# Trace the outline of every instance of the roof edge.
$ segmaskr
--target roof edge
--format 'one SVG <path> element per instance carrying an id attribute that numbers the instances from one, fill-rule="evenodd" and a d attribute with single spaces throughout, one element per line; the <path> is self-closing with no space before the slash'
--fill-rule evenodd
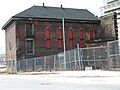
<path id="1" fill-rule="evenodd" d="M 27 20 L 31 19 L 29 20 L 34 19 L 53 19 L 62 20 L 62 18 L 51 18 L 39 17 L 20 17 L 16 16 L 18 17 L 14 16 L 12 17 L 15 19 L 29 19 Z M 63 19 L 67 20 L 71 20 L 84 21 L 99 21 L 101 19 L 97 19 L 91 20 L 92 19 L 87 20 L 83 19 L 76 19 L 70 18 L 72 19 L 66 18 Z"/>
<path id="2" fill-rule="evenodd" d="M 32 17 L 33 18 L 29 17 L 16 17 L 14 16 L 12 17 L 3 25 L 2 30 L 6 30 L 7 27 L 13 22 L 19 19 L 39 19 L 43 20 L 46 19 L 44 20 L 49 19 L 53 19 L 56 20 L 54 19 L 58 20 L 62 20 L 62 17 L 61 19 L 59 18 L 46 18 L 38 17 L 40 18 Z M 74 19 L 64 19 L 66 20 L 70 20 L 77 21 L 81 22 L 79 21 L 84 22 L 97 21 L 99 22 L 100 20 L 99 19 L 93 20 L 84 20 L 80 19 L 82 20 Z"/>
<path id="3" fill-rule="evenodd" d="M 2 30 L 4 30 L 8 27 L 6 26 L 9 26 L 11 22 L 14 22 L 17 18 L 12 17 L 3 25 Z"/>

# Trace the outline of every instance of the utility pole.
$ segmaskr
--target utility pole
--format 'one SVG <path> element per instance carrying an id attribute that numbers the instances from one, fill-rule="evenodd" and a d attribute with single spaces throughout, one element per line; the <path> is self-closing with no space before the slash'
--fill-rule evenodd
<path id="1" fill-rule="evenodd" d="M 66 51 L 65 48 L 66 50 L 65 38 L 65 33 L 64 22 L 64 18 L 62 18 L 62 22 L 63 30 L 63 41 L 64 53 L 64 70 L 66 70 Z"/>

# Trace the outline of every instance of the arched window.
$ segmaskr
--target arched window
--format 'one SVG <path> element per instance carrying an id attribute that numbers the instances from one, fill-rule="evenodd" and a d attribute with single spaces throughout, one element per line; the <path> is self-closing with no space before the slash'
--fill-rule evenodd
<path id="1" fill-rule="evenodd" d="M 58 48 L 62 48 L 63 46 L 63 39 L 58 39 L 57 44 L 58 44 Z"/>
<path id="2" fill-rule="evenodd" d="M 51 44 L 51 40 L 50 39 L 46 39 L 45 44 L 46 44 L 46 48 L 50 48 Z"/>
<path id="3" fill-rule="evenodd" d="M 73 45 L 73 41 L 74 37 L 73 30 L 74 29 L 70 28 L 69 27 L 68 32 L 69 44 L 69 45 L 72 49 Z"/>
<path id="4" fill-rule="evenodd" d="M 84 47 L 85 45 L 85 44 L 84 40 L 80 40 L 80 47 Z"/>
<path id="5" fill-rule="evenodd" d="M 60 27 L 57 29 L 57 34 L 56 32 L 57 35 L 58 40 L 59 39 L 63 39 L 63 32 L 61 28 Z"/>
<path id="6" fill-rule="evenodd" d="M 45 30 L 45 37 L 46 39 L 50 39 L 50 28 L 48 26 Z"/>
<path id="7" fill-rule="evenodd" d="M 69 45 L 72 49 L 73 45 L 73 40 L 71 40 L 73 39 L 69 40 Z"/>
<path id="8" fill-rule="evenodd" d="M 84 39 L 84 32 L 83 28 L 80 28 L 79 37 L 80 39 Z"/>
<path id="9" fill-rule="evenodd" d="M 68 30 L 68 37 L 69 39 L 73 39 L 74 37 L 73 38 L 74 34 L 73 36 L 73 30 L 74 29 L 70 28 Z"/>
<path id="10" fill-rule="evenodd" d="M 94 33 L 93 29 L 90 29 L 89 31 L 90 39 L 94 39 L 95 36 Z"/>
<path id="11" fill-rule="evenodd" d="M 51 44 L 51 38 L 50 35 L 51 37 L 50 32 L 50 28 L 48 26 L 45 30 L 45 44 L 46 48 L 50 48 Z"/>
<path id="12" fill-rule="evenodd" d="M 61 28 L 59 27 L 57 30 L 56 35 L 57 33 L 57 44 L 58 48 L 62 48 L 63 46 L 63 32 Z"/>

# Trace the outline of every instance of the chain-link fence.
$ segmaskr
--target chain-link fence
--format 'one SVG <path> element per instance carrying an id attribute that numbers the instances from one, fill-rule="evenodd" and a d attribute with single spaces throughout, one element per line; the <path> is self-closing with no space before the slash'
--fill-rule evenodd
<path id="1" fill-rule="evenodd" d="M 85 68 L 87 66 L 92 66 L 94 70 L 95 69 L 107 69 L 108 68 L 108 64 L 107 61 L 108 63 L 108 58 L 107 47 L 105 46 L 100 46 L 102 47 L 98 47 L 84 48 L 82 49 L 83 53 L 83 59 Z"/>
<path id="2" fill-rule="evenodd" d="M 56 70 L 54 71 L 69 70 L 83 70 L 87 67 L 91 67 L 93 69 L 107 69 L 108 67 L 108 55 L 107 46 L 101 46 L 99 47 L 95 47 L 83 48 L 79 48 L 71 50 L 65 52 L 65 60 L 64 57 L 64 52 L 60 53 L 56 55 L 46 56 L 42 57 L 34 58 L 19 60 L 8 61 L 7 63 L 8 69 L 9 67 L 10 72 L 16 71 L 20 72 L 19 71 L 25 72 L 32 71 L 49 71 Z"/>
<path id="3" fill-rule="evenodd" d="M 54 70 L 54 56 L 46 56 L 44 57 L 34 58 L 22 60 L 18 60 L 17 63 L 17 71 L 46 71 L 51 70 L 49 71 Z"/>
<path id="4" fill-rule="evenodd" d="M 105 46 L 101 46 L 103 47 L 96 47 L 82 48 L 70 50 L 65 52 L 66 56 L 65 61 L 64 60 L 64 51 L 63 53 L 59 53 L 56 57 L 55 59 L 55 63 L 54 66 L 55 64 L 54 70 L 84 70 L 86 66 L 87 67 L 92 67 L 92 69 L 108 69 L 108 58 L 107 47 Z"/>
<path id="5" fill-rule="evenodd" d="M 92 67 L 92 69 L 103 69 L 105 70 L 113 68 L 120 68 L 120 44 L 119 40 L 117 40 L 115 41 L 108 42 L 108 45 L 106 46 L 95 47 L 79 48 L 79 47 L 75 49 L 67 51 L 66 51 L 64 55 L 64 52 L 55 55 L 47 56 L 42 57 L 34 58 L 19 60 L 7 61 L 7 68 L 9 72 L 24 71 L 24 72 L 29 71 L 50 71 L 54 70 L 58 71 L 63 70 L 83 70 L 87 67 Z"/>
<path id="6" fill-rule="evenodd" d="M 109 61 L 109 67 L 112 68 L 120 68 L 120 41 L 118 40 L 114 41 L 108 42 L 108 47 Z"/>

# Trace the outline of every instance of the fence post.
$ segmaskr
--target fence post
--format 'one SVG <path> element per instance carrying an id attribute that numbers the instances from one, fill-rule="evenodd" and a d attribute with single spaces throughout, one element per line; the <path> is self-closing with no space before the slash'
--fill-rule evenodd
<path id="1" fill-rule="evenodd" d="M 27 59 L 25 59 L 26 61 L 26 71 L 28 71 L 28 63 Z"/>
<path id="2" fill-rule="evenodd" d="M 18 70 L 21 71 L 20 68 L 20 61 L 22 60 L 18 60 L 18 67 L 19 65 Z"/>
<path id="3" fill-rule="evenodd" d="M 12 60 L 14 61 L 14 70 L 15 68 L 14 73 L 17 73 L 17 61 L 16 60 Z"/>
<path id="4" fill-rule="evenodd" d="M 56 55 L 52 55 L 54 56 L 54 67 L 53 65 L 54 69 L 55 72 L 56 68 L 55 70 L 56 67 L 55 64 L 56 64 L 55 60 L 56 62 Z"/>
<path id="5" fill-rule="evenodd" d="M 58 56 L 59 64 L 59 72 L 61 69 L 61 65 L 60 56 Z"/>
<path id="6" fill-rule="evenodd" d="M 36 71 L 36 58 L 34 58 L 34 71 Z"/>
<path id="7" fill-rule="evenodd" d="M 96 70 L 96 66 L 95 57 L 95 49 L 94 51 L 95 48 L 93 46 L 93 55 L 94 63 L 94 67 Z"/>
<path id="8" fill-rule="evenodd" d="M 71 71 L 71 62 L 70 55 L 70 51 L 68 51 L 69 57 L 69 59 L 70 69 Z"/>
<path id="9" fill-rule="evenodd" d="M 82 71 L 84 69 L 83 64 L 83 58 L 82 60 L 83 55 L 82 50 L 79 46 L 79 44 L 77 44 L 78 53 L 78 57 L 81 67 Z M 81 55 L 80 53 L 81 51 Z"/>
<path id="10" fill-rule="evenodd" d="M 75 71 L 76 69 L 77 64 L 76 61 L 76 51 L 74 51 L 74 55 L 75 67 Z"/>
<path id="11" fill-rule="evenodd" d="M 108 60 L 108 70 L 112 69 L 111 68 L 110 61 L 112 61 L 108 59 L 110 59 L 109 47 L 109 42 L 107 42 L 107 48 Z"/>
<path id="12" fill-rule="evenodd" d="M 46 56 L 43 57 L 44 61 L 44 72 L 46 69 Z"/>
<path id="13" fill-rule="evenodd" d="M 79 44 L 77 44 L 78 55 L 79 67 L 81 66 L 80 70 L 81 68 L 82 70 L 82 66 L 80 62 L 80 55 L 79 48 Z"/>

